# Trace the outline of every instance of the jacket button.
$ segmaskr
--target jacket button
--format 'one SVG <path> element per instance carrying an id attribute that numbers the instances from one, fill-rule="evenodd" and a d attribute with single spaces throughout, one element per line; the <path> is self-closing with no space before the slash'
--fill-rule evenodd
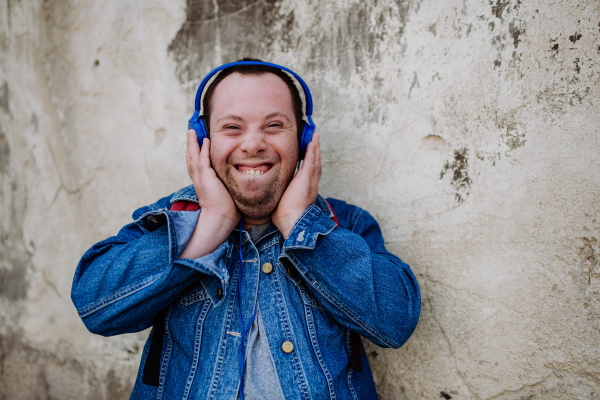
<path id="1" fill-rule="evenodd" d="M 290 353 L 293 351 L 294 347 L 293 343 L 290 341 L 285 341 L 282 345 L 282 350 L 286 353 Z"/>
<path id="2" fill-rule="evenodd" d="M 223 296 L 223 292 L 222 288 L 219 287 L 217 290 L 216 296 L 218 300 L 221 300 Z"/>
<path id="3" fill-rule="evenodd" d="M 290 265 L 287 269 L 288 275 L 292 278 L 296 278 L 298 275 L 298 273 L 295 267 L 291 266 Z"/>
<path id="4" fill-rule="evenodd" d="M 262 272 L 266 274 L 270 274 L 272 272 L 273 268 L 272 264 L 267 262 L 262 265 Z"/>

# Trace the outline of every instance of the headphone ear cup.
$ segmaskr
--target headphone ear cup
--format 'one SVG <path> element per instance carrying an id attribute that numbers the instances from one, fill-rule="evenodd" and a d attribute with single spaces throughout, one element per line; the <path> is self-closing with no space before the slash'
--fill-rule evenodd
<path id="1" fill-rule="evenodd" d="M 316 128 L 310 116 L 307 116 L 309 122 L 304 124 L 302 135 L 300 139 L 299 150 L 299 161 L 304 159 L 306 152 L 308 144 L 312 141 L 312 138 Z"/>
<path id="2" fill-rule="evenodd" d="M 205 119 L 202 117 L 199 118 L 199 123 L 198 123 L 201 134 L 198 134 L 199 138 L 199 142 L 200 146 L 202 145 L 202 141 L 200 141 L 205 138 L 208 139 L 208 128 Z"/>
<path id="3" fill-rule="evenodd" d="M 188 129 L 192 129 L 196 132 L 197 136 L 198 143 L 201 148 L 203 141 L 204 138 L 208 138 L 207 131 L 204 119 L 198 116 L 199 111 L 197 109 L 193 115 L 188 122 Z"/>

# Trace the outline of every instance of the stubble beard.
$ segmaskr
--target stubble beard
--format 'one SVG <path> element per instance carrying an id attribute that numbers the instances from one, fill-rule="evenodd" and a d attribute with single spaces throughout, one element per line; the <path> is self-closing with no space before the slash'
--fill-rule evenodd
<path id="1" fill-rule="evenodd" d="M 275 211 L 284 192 L 293 177 L 293 169 L 287 178 L 279 174 L 274 182 L 268 185 L 261 191 L 254 196 L 250 196 L 239 187 L 233 176 L 231 169 L 227 169 L 224 177 L 219 177 L 222 181 L 229 192 L 235 204 L 242 214 L 249 217 L 260 218 L 270 215 Z"/>

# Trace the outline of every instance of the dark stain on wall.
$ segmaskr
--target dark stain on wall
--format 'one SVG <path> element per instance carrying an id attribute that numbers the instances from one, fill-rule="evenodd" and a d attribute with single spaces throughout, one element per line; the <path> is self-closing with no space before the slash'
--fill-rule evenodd
<path id="1" fill-rule="evenodd" d="M 522 147 L 526 144 L 527 140 L 525 138 L 525 133 L 519 133 L 516 128 L 506 127 L 506 132 L 501 135 L 502 141 L 508 146 L 510 150 L 514 150 L 518 148 Z"/>
<path id="2" fill-rule="evenodd" d="M 4 133 L 0 132 L 0 205 L 8 212 L 3 222 L 0 226 L 0 295 L 10 300 L 17 300 L 25 298 L 29 284 L 27 280 L 27 271 L 32 268 L 32 258 L 35 248 L 33 243 L 26 244 L 24 239 L 23 226 L 27 202 L 27 192 L 24 187 L 18 185 L 18 177 L 10 172 L 10 148 L 7 138 Z"/>
<path id="3" fill-rule="evenodd" d="M 579 57 L 574 60 L 576 61 L 573 61 L 574 67 L 575 72 L 579 74 L 581 71 L 581 64 L 580 59 Z"/>
<path id="4" fill-rule="evenodd" d="M 252 57 L 271 61 L 271 55 L 276 52 L 294 53 L 299 50 L 308 55 L 297 60 L 296 64 L 288 66 L 302 73 L 336 69 L 342 79 L 347 80 L 353 74 L 360 74 L 366 71 L 368 65 L 377 62 L 380 55 L 378 44 L 385 35 L 400 39 L 404 31 L 411 9 L 418 9 L 420 0 L 399 0 L 383 8 L 369 2 L 348 5 L 333 3 L 336 8 L 332 14 L 312 13 L 302 18 L 310 18 L 314 29 L 302 33 L 297 27 L 297 16 L 293 10 L 283 11 L 279 0 L 252 1 L 218 0 L 187 0 L 186 20 L 168 47 L 168 51 L 176 61 L 176 74 L 182 84 L 201 79 L 205 74 L 221 62 L 230 62 L 245 57 Z M 400 20 L 401 24 L 385 24 L 386 19 Z M 394 32 L 385 31 L 391 26 L 395 28 Z"/>
<path id="5" fill-rule="evenodd" d="M 9 89 L 8 84 L 9 83 L 5 82 L 0 87 L 0 109 L 2 109 L 5 113 L 10 114 L 9 103 Z"/>
<path id="6" fill-rule="evenodd" d="M 177 64 L 176 73 L 181 83 L 200 79 L 211 69 L 218 66 L 219 51 L 223 62 L 231 62 L 244 57 L 267 58 L 276 40 L 282 42 L 285 48 L 294 47 L 288 34 L 294 28 L 294 11 L 282 16 L 279 2 L 270 0 L 259 2 L 248 0 L 216 0 L 186 0 L 186 20 L 168 47 Z"/>
<path id="7" fill-rule="evenodd" d="M 520 53 L 515 50 L 512 53 L 512 59 L 502 59 L 507 57 L 503 53 L 512 41 L 513 49 L 517 49 L 522 40 L 526 32 L 525 22 L 518 18 L 512 18 L 509 23 L 508 14 L 512 11 L 518 10 L 521 4 L 521 0 L 512 1 L 508 0 L 489 0 L 493 16 L 501 20 L 498 24 L 493 21 L 487 24 L 491 32 L 497 31 L 496 35 L 492 36 L 492 44 L 497 50 L 497 56 L 494 62 L 494 69 L 499 68 L 503 65 L 503 61 L 507 61 L 507 65 L 514 66 L 516 61 L 520 61 Z"/>
<path id="8" fill-rule="evenodd" d="M 525 128 L 518 123 L 518 119 L 514 116 L 520 109 L 516 109 L 498 118 L 496 123 L 498 128 L 504 131 L 501 135 L 501 140 L 509 149 L 509 151 L 517 149 L 524 146 L 527 141 L 526 139 Z"/>
<path id="9" fill-rule="evenodd" d="M 591 284 L 592 277 L 596 274 L 600 274 L 600 271 L 598 271 L 598 267 L 600 264 L 600 258 L 596 250 L 599 246 L 598 241 L 595 237 L 583 237 L 581 239 L 583 244 L 579 251 L 581 262 L 581 264 L 584 275 L 587 279 L 587 284 Z"/>
<path id="10" fill-rule="evenodd" d="M 579 248 L 578 261 L 579 273 L 575 275 L 575 282 L 578 283 L 580 289 L 583 312 L 587 315 L 588 324 L 597 330 L 600 329 L 600 294 L 596 289 L 600 280 L 600 243 L 596 237 L 590 236 L 579 238 L 582 242 Z M 592 219 L 587 213 L 585 216 L 591 219 L 592 226 L 590 227 L 592 231 L 598 231 L 598 223 L 595 217 Z"/>
<path id="11" fill-rule="evenodd" d="M 514 3 L 510 0 L 489 0 L 489 4 L 491 7 L 492 14 L 498 19 L 503 20 L 505 11 L 509 13 L 511 9 L 516 10 L 521 4 L 522 0 L 516 0 Z"/>
<path id="12" fill-rule="evenodd" d="M 511 36 L 513 39 L 513 44 L 515 48 L 517 48 L 520 41 L 519 37 L 525 33 L 525 28 L 522 28 L 517 20 L 510 22 L 509 27 L 509 32 Z"/>
<path id="13" fill-rule="evenodd" d="M 443 179 L 447 172 L 452 171 L 451 184 L 456 188 L 455 199 L 458 203 L 463 203 L 470 193 L 472 181 L 468 174 L 469 163 L 468 162 L 468 149 L 465 147 L 454 151 L 454 159 L 451 164 L 448 160 L 440 173 L 440 179 Z"/>
<path id="14" fill-rule="evenodd" d="M 8 174 L 9 170 L 10 148 L 6 135 L 2 133 L 0 128 L 0 173 Z"/>
<path id="15" fill-rule="evenodd" d="M 380 105 L 397 102 L 397 95 L 385 83 L 388 77 L 378 73 L 377 67 L 373 68 L 381 59 L 383 50 L 379 45 L 391 39 L 403 44 L 402 39 L 411 12 L 418 12 L 421 0 L 397 0 L 388 3 L 360 2 L 349 4 L 342 2 L 329 3 L 326 13 L 311 9 L 299 16 L 299 11 L 282 7 L 280 0 L 250 1 L 216 0 L 187 0 L 187 18 L 168 47 L 168 52 L 175 62 L 175 73 L 185 90 L 192 96 L 205 74 L 220 64 L 235 61 L 244 57 L 250 57 L 276 62 L 272 55 L 285 53 L 294 58 L 287 66 L 299 73 L 307 82 L 311 88 L 315 103 L 318 108 L 322 93 L 318 84 L 325 71 L 333 71 L 343 84 L 358 75 L 369 81 L 371 88 L 359 105 L 357 112 L 359 123 L 374 122 L 384 124 L 388 117 L 387 108 Z M 299 29 L 299 19 L 310 19 L 311 29 Z M 399 65 L 396 73 L 400 74 L 401 66 Z"/>
<path id="16" fill-rule="evenodd" d="M 576 32 L 576 33 L 570 36 L 569 35 L 569 39 L 573 44 L 575 43 L 582 38 L 582 34 L 578 32 Z"/>

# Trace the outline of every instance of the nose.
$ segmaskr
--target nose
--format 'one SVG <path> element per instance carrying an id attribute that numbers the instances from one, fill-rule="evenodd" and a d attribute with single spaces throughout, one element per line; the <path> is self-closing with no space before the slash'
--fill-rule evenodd
<path id="1" fill-rule="evenodd" d="M 261 152 L 266 150 L 267 146 L 265 140 L 265 135 L 261 128 L 252 128 L 245 132 L 243 136 L 241 146 L 240 145 L 241 150 L 251 156 L 259 154 Z"/>

